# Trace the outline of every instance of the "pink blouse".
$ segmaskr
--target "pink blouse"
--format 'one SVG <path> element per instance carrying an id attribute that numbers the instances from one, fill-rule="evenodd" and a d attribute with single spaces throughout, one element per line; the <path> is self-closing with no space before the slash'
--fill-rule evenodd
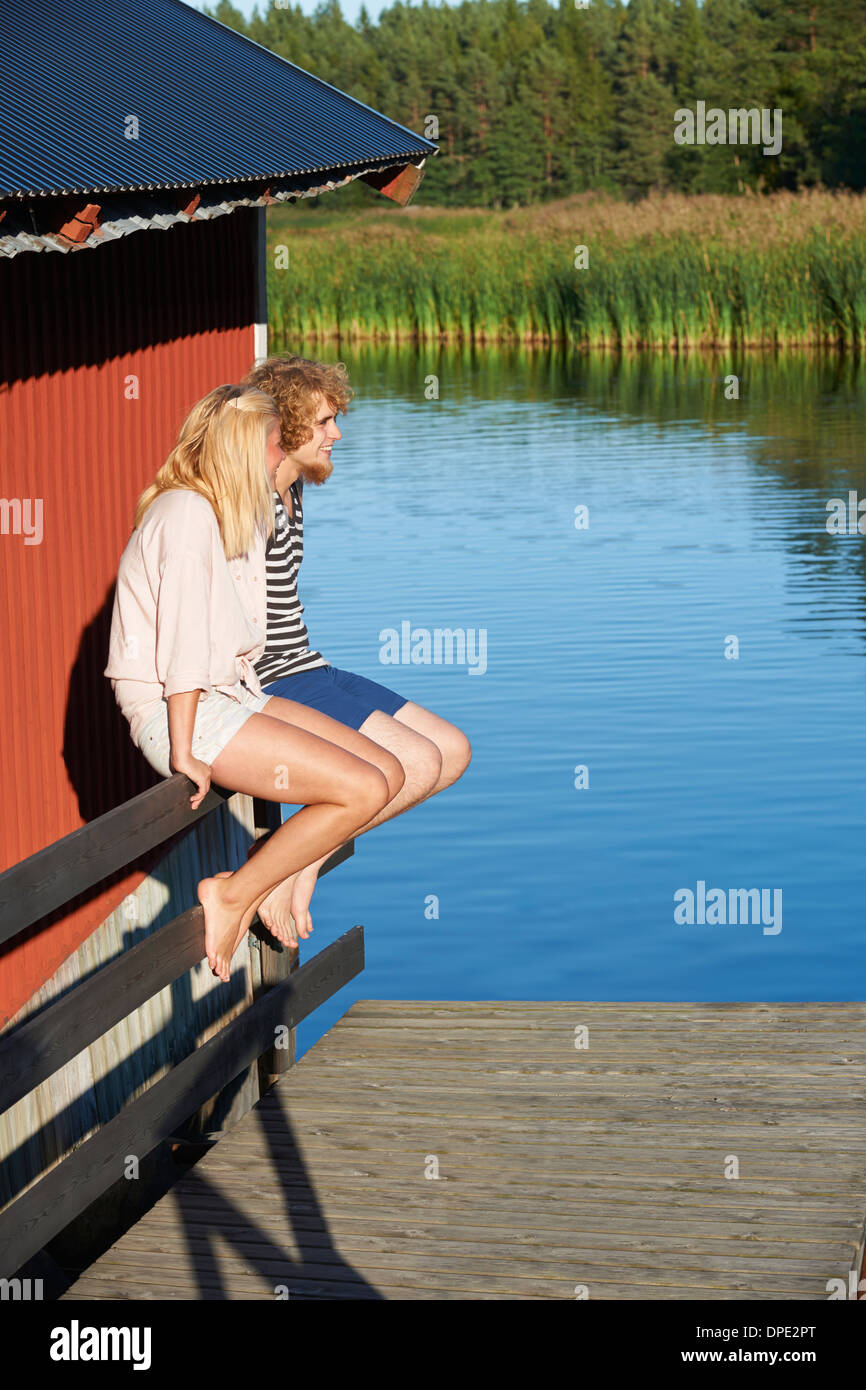
<path id="1" fill-rule="evenodd" d="M 174 489 L 159 496 L 149 507 L 138 530 L 133 531 L 120 560 L 112 619 L 108 666 L 104 669 L 136 743 L 144 726 L 171 694 L 199 689 L 203 698 L 216 689 L 240 701 L 242 680 L 256 696 L 262 692 L 253 665 L 264 649 L 267 623 L 265 551 L 266 538 L 262 533 L 244 556 L 227 561 L 215 513 L 205 498 L 189 489 Z"/>

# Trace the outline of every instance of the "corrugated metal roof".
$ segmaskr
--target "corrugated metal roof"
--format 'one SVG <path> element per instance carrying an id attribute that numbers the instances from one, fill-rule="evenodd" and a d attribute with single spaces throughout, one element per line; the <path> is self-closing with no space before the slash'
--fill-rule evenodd
<path id="1" fill-rule="evenodd" d="M 0 113 L 0 198 L 193 187 L 339 170 L 351 165 L 424 160 L 437 146 L 207 16 L 176 0 L 0 0 L 0 79 L 4 97 Z"/>

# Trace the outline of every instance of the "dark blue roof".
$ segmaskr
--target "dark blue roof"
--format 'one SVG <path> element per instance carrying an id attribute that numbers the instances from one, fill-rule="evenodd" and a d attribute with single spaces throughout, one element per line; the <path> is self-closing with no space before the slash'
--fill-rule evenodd
<path id="1" fill-rule="evenodd" d="M 0 0 L 0 197 L 202 186 L 341 169 L 361 164 L 379 167 L 423 160 L 437 149 L 432 143 L 178 0 Z M 129 116 L 138 120 L 137 139 L 128 138 Z"/>

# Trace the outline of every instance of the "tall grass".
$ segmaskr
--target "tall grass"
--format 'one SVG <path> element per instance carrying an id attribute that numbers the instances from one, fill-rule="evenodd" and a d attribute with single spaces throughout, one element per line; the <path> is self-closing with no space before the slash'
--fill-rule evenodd
<path id="1" fill-rule="evenodd" d="M 765 197 L 667 196 L 630 204 L 584 195 L 536 208 L 478 216 L 476 210 L 405 209 L 306 214 L 302 206 L 273 210 L 269 222 L 270 247 L 288 246 L 289 268 L 269 270 L 271 329 L 278 344 L 302 338 L 546 343 L 625 347 L 866 345 L 866 197 L 813 192 Z M 588 247 L 588 269 L 575 269 L 575 248 Z"/>

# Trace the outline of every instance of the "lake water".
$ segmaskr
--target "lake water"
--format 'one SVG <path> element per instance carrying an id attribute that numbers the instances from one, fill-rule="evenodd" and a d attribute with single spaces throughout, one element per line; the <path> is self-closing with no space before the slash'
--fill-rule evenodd
<path id="1" fill-rule="evenodd" d="M 343 348 L 356 394 L 327 486 L 305 490 L 306 551 L 300 588 L 312 641 L 333 664 L 365 673 L 460 725 L 473 743 L 474 760 L 460 784 L 356 842 L 355 858 L 318 884 L 305 958 L 357 922 L 365 925 L 367 969 L 299 1029 L 299 1052 L 307 1050 L 357 998 L 501 1000 L 858 1000 L 863 998 L 866 673 L 865 536 L 828 533 L 828 500 L 866 497 L 866 375 L 851 359 L 807 357 L 630 357 L 533 352 Z M 486 634 L 486 670 L 455 664 L 382 664 L 382 631 L 461 629 Z M 764 889 L 764 916 L 744 923 L 675 921 L 675 894 L 715 889 Z"/>

